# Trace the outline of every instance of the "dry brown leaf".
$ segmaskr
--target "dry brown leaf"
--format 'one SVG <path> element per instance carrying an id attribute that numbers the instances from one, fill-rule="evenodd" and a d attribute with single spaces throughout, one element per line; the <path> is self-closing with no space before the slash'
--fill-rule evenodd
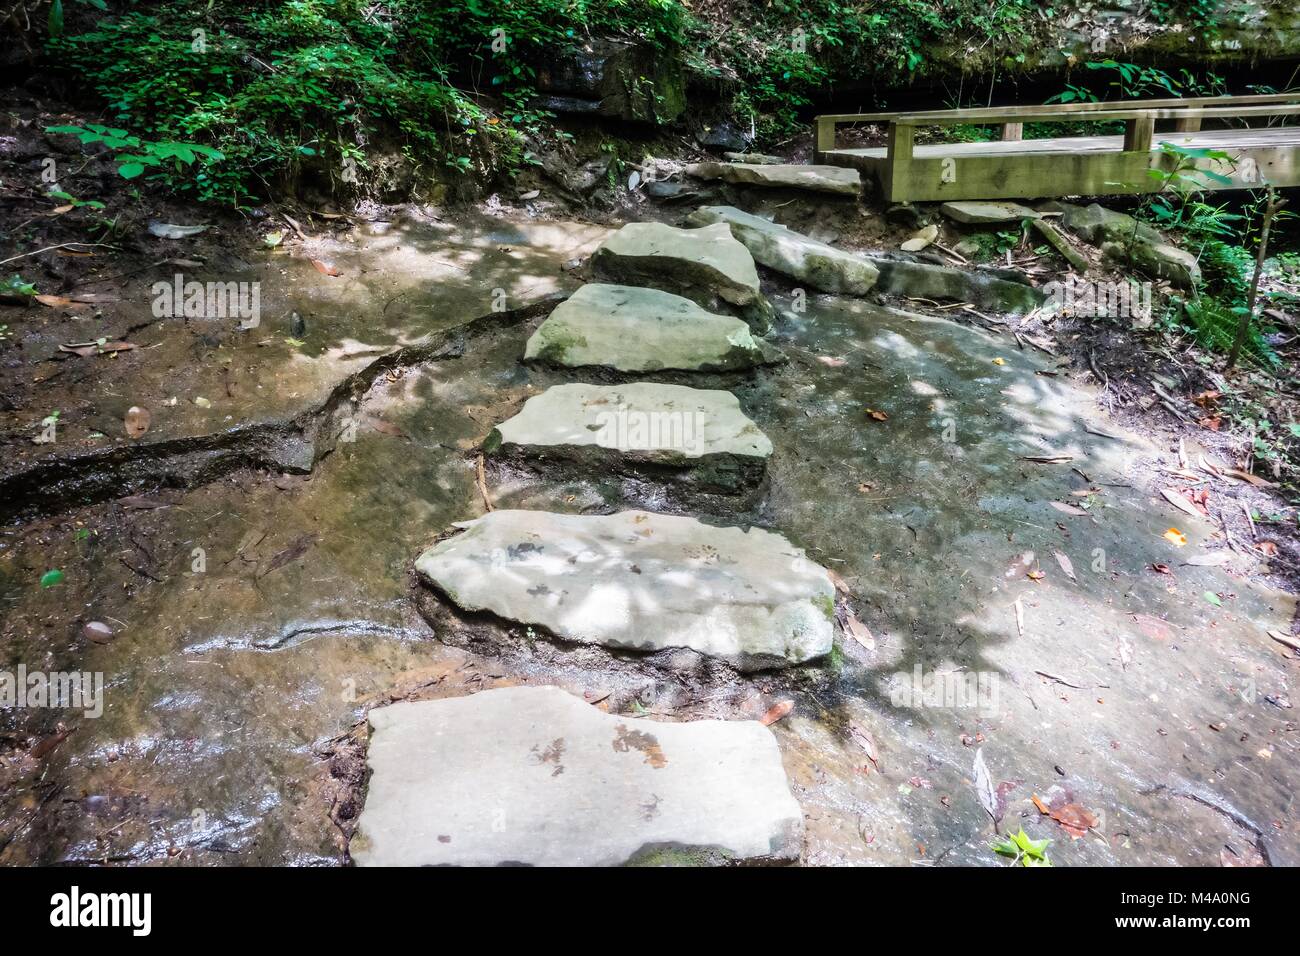
<path id="1" fill-rule="evenodd" d="M 1063 513 L 1073 516 L 1088 516 L 1088 511 L 1066 503 L 1055 501 L 1050 501 L 1051 506 Z"/>
<path id="2" fill-rule="evenodd" d="M 1185 513 L 1195 517 L 1202 517 L 1201 511 L 1185 496 L 1170 489 L 1161 489 L 1160 493 L 1169 503 Z"/>
<path id="3" fill-rule="evenodd" d="M 855 722 L 850 722 L 848 729 L 851 736 L 865 752 L 868 758 L 878 771 L 880 770 L 879 759 L 876 745 L 872 736 L 865 728 Z"/>
<path id="4" fill-rule="evenodd" d="M 874 651 L 876 647 L 874 636 L 867 626 L 860 621 L 853 615 L 849 615 L 845 622 L 845 630 L 866 649 Z"/>
<path id="5" fill-rule="evenodd" d="M 1252 473 L 1238 469 L 1224 469 L 1222 473 L 1259 487 L 1275 487 L 1272 483 Z"/>
<path id="6" fill-rule="evenodd" d="M 312 259 L 311 261 L 314 267 L 321 273 L 327 276 L 336 277 L 341 275 L 340 271 L 331 264 L 318 259 Z"/>
<path id="7" fill-rule="evenodd" d="M 1064 553 L 1057 551 L 1053 553 L 1058 564 L 1070 580 L 1078 582 L 1070 559 Z"/>
<path id="8" fill-rule="evenodd" d="M 794 704 L 793 700 L 788 699 L 779 702 L 771 707 L 762 717 L 759 721 L 765 726 L 769 726 L 779 721 L 785 717 L 793 710 Z"/>
<path id="9" fill-rule="evenodd" d="M 887 413 L 879 410 L 869 408 L 866 413 L 868 417 L 876 421 L 882 422 L 887 421 L 889 417 Z"/>

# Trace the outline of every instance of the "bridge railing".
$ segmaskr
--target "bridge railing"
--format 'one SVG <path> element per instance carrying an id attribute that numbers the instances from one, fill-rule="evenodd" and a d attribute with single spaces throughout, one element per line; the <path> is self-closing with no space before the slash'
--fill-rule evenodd
<path id="1" fill-rule="evenodd" d="M 1150 191 L 1151 150 L 1157 122 L 1172 120 L 1176 131 L 1196 132 L 1204 120 L 1269 118 L 1300 115 L 1300 92 L 1246 96 L 1046 105 L 915 112 L 822 115 L 816 118 L 817 156 L 821 163 L 833 151 L 837 127 L 849 123 L 887 123 L 887 140 L 884 158 L 849 160 L 877 174 L 883 197 L 889 201 L 980 198 L 1001 198 Z M 1020 141 L 1024 122 L 1063 123 L 1083 121 L 1122 121 L 1125 131 L 1119 149 L 1091 149 L 1050 153 L 1015 150 L 991 150 L 984 155 L 966 150 L 962 155 L 963 182 L 956 182 L 954 158 L 935 155 L 919 158 L 914 155 L 916 128 L 967 124 L 1003 127 L 1003 141 Z M 1287 159 L 1284 179 L 1295 178 L 1296 164 Z"/>
<path id="2" fill-rule="evenodd" d="M 967 124 L 1001 126 L 1003 141 L 1015 141 L 1021 139 L 1024 122 L 1069 122 L 1083 120 L 1101 120 L 1106 113 L 1152 110 L 1188 110 L 1300 104 L 1300 91 L 1289 93 L 1212 97 L 1093 102 L 943 110 L 848 114 L 826 114 L 815 117 L 815 150 L 820 154 L 834 149 L 839 125 L 892 123 L 903 117 L 926 120 L 911 125 L 952 125 Z M 1197 131 L 1200 127 L 1200 116 L 1191 115 L 1180 118 L 1176 131 Z"/>

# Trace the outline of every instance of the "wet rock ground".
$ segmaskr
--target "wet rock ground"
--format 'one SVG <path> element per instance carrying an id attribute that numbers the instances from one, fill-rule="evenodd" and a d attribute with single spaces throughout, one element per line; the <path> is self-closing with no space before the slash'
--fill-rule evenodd
<path id="1" fill-rule="evenodd" d="M 1001 826 L 1052 838 L 1056 864 L 1296 863 L 1294 661 L 1267 630 L 1290 633 L 1294 598 L 1253 583 L 1254 559 L 1241 551 L 1220 567 L 1184 563 L 1223 544 L 1220 531 L 1159 497 L 1178 455 L 1104 418 L 1091 397 L 1037 352 L 966 326 L 851 300 L 811 295 L 805 312 L 778 292 L 774 341 L 792 360 L 738 377 L 694 376 L 696 387 L 728 387 L 775 448 L 758 495 L 711 498 L 704 509 L 654 481 L 603 473 L 540 474 L 506 464 L 477 467 L 478 444 L 530 396 L 575 374 L 519 362 L 541 314 L 481 327 L 441 361 L 391 367 L 347 397 L 360 427 L 299 475 L 241 469 L 189 490 L 156 488 L 7 526 L 0 537 L 1 652 L 7 668 L 104 672 L 104 714 L 6 709 L 0 746 L 0 862 L 340 863 L 364 798 L 364 713 L 393 700 L 453 697 L 496 686 L 559 684 L 608 712 L 670 721 L 769 717 L 804 821 L 803 863 L 990 864 L 994 824 L 975 793 L 973 763 L 979 750 L 996 786 Z M 413 579 L 411 560 L 458 522 L 482 513 L 493 506 L 591 514 L 638 507 L 778 530 L 838 577 L 840 626 L 829 662 L 747 677 L 690 655 L 633 656 L 557 642 L 524 628 L 456 613 Z M 249 264 L 266 281 L 266 313 L 306 315 L 305 345 L 244 339 L 224 325 L 216 345 L 156 323 L 134 333 L 143 347 L 79 375 L 60 440 L 88 449 L 119 442 L 117 401 L 154 410 L 150 439 L 202 435 L 308 412 L 375 356 L 488 312 L 496 288 L 515 304 L 576 285 L 559 267 L 591 250 L 605 230 L 580 224 L 520 225 L 491 220 L 472 225 L 408 222 L 394 235 L 321 245 Z M 1084 808 L 1094 823 L 1069 830 L 1036 807 L 1035 796 L 1049 809 Z M 47 450 L 10 440 L 4 466 L 15 474 Z M 85 337 L 51 316 L 43 347 Z M 147 307 L 139 290 L 123 298 L 121 322 Z M 33 424 L 16 411 L 8 427 L 25 437 Z M 245 370 L 229 395 L 223 365 Z M 324 276 L 310 259 L 331 262 L 343 275 Z M 63 582 L 41 588 L 41 575 L 57 567 Z M 1164 535 L 1174 526 L 1189 539 L 1181 548 Z"/>

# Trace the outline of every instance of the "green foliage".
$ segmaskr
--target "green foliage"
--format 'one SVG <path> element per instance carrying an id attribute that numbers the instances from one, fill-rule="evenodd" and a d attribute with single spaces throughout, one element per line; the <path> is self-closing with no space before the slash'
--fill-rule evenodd
<path id="1" fill-rule="evenodd" d="M 1053 866 L 1045 851 L 1052 840 L 1046 839 L 1036 841 L 1029 838 L 1022 828 L 1014 835 L 1008 833 L 1005 838 L 989 845 L 999 855 L 1013 858 L 1012 864 L 1024 867 L 1048 867 Z"/>
<path id="2" fill-rule="evenodd" d="M 85 128 L 74 126 L 47 127 L 46 132 L 76 135 L 83 144 L 101 143 L 118 154 L 115 158 L 119 174 L 126 179 L 138 177 L 148 169 L 156 169 L 157 175 L 150 177 L 175 185 L 198 159 L 219 160 L 225 157 L 220 151 L 200 144 L 190 143 L 144 141 L 126 131 L 97 124 L 88 124 Z M 93 202 L 83 203 L 66 194 L 51 191 L 51 195 L 67 199 L 75 205 L 91 204 L 103 209 L 103 204 Z"/>
<path id="3" fill-rule="evenodd" d="M 59 65 L 102 95 L 123 139 L 134 135 L 141 143 L 122 166 L 123 175 L 146 174 L 199 199 L 244 204 L 311 167 L 340 187 L 355 180 L 364 186 L 367 149 L 387 136 L 399 144 L 415 166 L 429 162 L 458 171 L 508 169 L 529 160 L 524 142 L 542 133 L 546 115 L 527 109 L 539 61 L 597 31 L 640 37 L 660 46 L 672 46 L 682 35 L 685 11 L 679 0 L 396 0 L 381 6 L 350 0 L 270 0 L 253 4 L 214 0 L 205 6 L 172 0 L 99 19 L 90 31 L 50 38 L 49 53 Z M 181 176 L 173 163 L 185 155 L 160 153 L 147 146 L 184 146 L 204 161 Z M 491 91 L 500 104 L 495 114 L 465 89 Z M 199 156 L 195 143 L 212 151 Z"/>

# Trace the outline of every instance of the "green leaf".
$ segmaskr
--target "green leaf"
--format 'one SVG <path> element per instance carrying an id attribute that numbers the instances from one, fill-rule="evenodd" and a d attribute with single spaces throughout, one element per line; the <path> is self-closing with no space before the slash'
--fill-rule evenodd
<path id="1" fill-rule="evenodd" d="M 132 179 L 142 174 L 146 168 L 144 164 L 136 162 L 126 163 L 118 167 L 118 173 L 125 179 Z"/>
<path id="2" fill-rule="evenodd" d="M 64 13 L 62 4 L 62 0 L 53 0 L 48 17 L 48 32 L 50 37 L 54 38 L 62 35 L 64 27 Z"/>
<path id="3" fill-rule="evenodd" d="M 1206 601 L 1217 607 L 1222 607 L 1222 601 L 1217 594 L 1211 591 L 1205 591 L 1203 595 Z"/>
<path id="4" fill-rule="evenodd" d="M 63 581 L 65 576 L 63 571 L 58 569 L 53 569 L 44 573 L 40 580 L 40 585 L 43 589 L 55 586 L 59 584 Z"/>

